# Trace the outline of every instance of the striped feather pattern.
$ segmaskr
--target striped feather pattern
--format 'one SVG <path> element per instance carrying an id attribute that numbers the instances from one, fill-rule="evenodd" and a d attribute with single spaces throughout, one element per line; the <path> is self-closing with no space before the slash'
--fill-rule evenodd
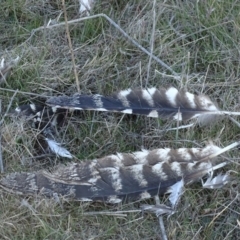
<path id="1" fill-rule="evenodd" d="M 209 145 L 204 148 L 181 148 L 176 150 L 167 148 L 163 149 L 157 149 L 150 151 L 145 150 L 132 153 L 120 153 L 102 158 L 80 163 L 73 163 L 67 166 L 60 166 L 52 173 L 42 171 L 34 173 L 13 173 L 0 180 L 0 187 L 10 192 L 22 194 L 42 194 L 50 197 L 56 194 L 69 198 L 82 201 L 104 201 L 110 203 L 116 203 L 127 200 L 134 200 L 151 198 L 153 196 L 171 191 L 171 187 L 177 182 L 183 179 L 184 183 L 189 183 L 197 180 L 212 170 L 214 163 L 211 159 L 224 151 L 215 145 Z"/>
<path id="2" fill-rule="evenodd" d="M 166 119 L 187 120 L 212 114 L 222 114 L 208 97 L 203 95 L 195 95 L 185 91 L 179 91 L 173 87 L 166 89 L 162 88 L 158 89 L 156 88 L 125 90 L 119 92 L 109 97 L 96 94 L 97 95 L 81 95 L 77 94 L 71 97 L 62 96 L 58 97 L 53 97 L 48 100 L 46 104 L 59 108 L 81 110 L 87 110 L 106 111 L 119 112 L 129 114 L 134 114 L 145 115 L 149 117 L 153 117 Z"/>

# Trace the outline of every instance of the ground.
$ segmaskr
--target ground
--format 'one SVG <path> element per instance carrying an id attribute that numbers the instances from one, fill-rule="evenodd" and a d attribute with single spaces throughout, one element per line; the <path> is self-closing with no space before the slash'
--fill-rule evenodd
<path id="1" fill-rule="evenodd" d="M 232 0 L 187 1 L 101 0 L 97 0 L 90 15 L 104 13 L 114 21 L 133 39 L 168 65 L 171 70 L 164 67 L 123 36 L 119 30 L 103 17 L 99 17 L 72 24 L 59 26 L 51 29 L 37 29 L 58 17 L 60 23 L 65 21 L 63 12 L 62 1 L 2 0 L 0 10 L 0 56 L 9 61 L 19 56 L 20 60 L 8 76 L 6 83 L 2 83 L 0 91 L 2 113 L 6 112 L 14 92 L 18 89 L 12 101 L 11 110 L 21 104 L 43 102 L 47 97 L 65 94 L 70 95 L 77 92 L 88 93 L 110 94 L 118 90 L 136 87 L 163 87 L 172 86 L 195 93 L 208 95 L 222 110 L 239 111 L 239 104 L 240 14 L 240 2 Z M 151 214 L 128 213 L 123 216 L 94 215 L 88 216 L 86 212 L 132 210 L 138 209 L 140 202 L 124 204 L 120 206 L 66 201 L 62 199 L 58 202 L 40 197 L 26 197 L 0 192 L 0 239 L 162 239 L 157 218 Z M 177 126 L 175 122 L 146 118 L 142 116 L 123 116 L 119 114 L 95 112 L 83 112 L 68 117 L 67 122 L 59 129 L 57 138 L 74 156 L 73 161 L 85 161 L 117 152 L 131 152 L 142 148 L 151 149 L 162 147 L 195 147 L 204 146 L 210 141 L 221 147 L 239 140 L 240 128 L 226 117 L 205 126 L 197 126 L 177 131 L 165 131 L 169 128 Z M 204 190 L 199 183 L 188 186 L 179 204 L 177 213 L 168 218 L 164 218 L 168 239 L 240 239 L 239 175 L 238 148 L 224 155 L 231 163 L 221 171 L 226 172 L 230 170 L 235 180 L 226 188 L 215 190 Z M 5 174 L 18 171 L 33 171 L 52 168 L 58 164 L 66 164 L 69 160 L 47 155 L 41 147 L 41 132 L 33 128 L 23 119 L 14 119 L 6 117 L 1 129 L 2 137 L 1 141 Z M 65 5 L 67 21 L 80 18 L 78 0 L 66 0 Z M 161 201 L 166 202 L 168 197 L 162 197 Z M 173 70 L 179 77 L 174 77 Z M 67 41 L 70 35 L 71 44 Z M 78 77 L 77 81 L 74 67 Z"/>

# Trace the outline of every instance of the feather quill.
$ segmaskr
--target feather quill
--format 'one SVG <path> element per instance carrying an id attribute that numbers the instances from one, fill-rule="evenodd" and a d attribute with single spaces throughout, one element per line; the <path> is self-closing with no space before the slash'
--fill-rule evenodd
<path id="1" fill-rule="evenodd" d="M 57 195 L 82 201 L 104 201 L 110 203 L 117 203 L 123 201 L 145 199 L 150 198 L 159 194 L 163 194 L 172 190 L 172 186 L 183 179 L 184 184 L 196 181 L 215 169 L 219 168 L 226 165 L 222 163 L 215 166 L 214 158 L 225 151 L 239 145 L 239 141 L 222 149 L 216 146 L 211 144 L 203 148 L 157 149 L 150 151 L 144 150 L 139 152 L 129 153 L 120 153 L 94 160 L 77 163 L 73 163 L 67 166 L 59 166 L 53 173 L 42 171 L 31 173 L 13 173 L 0 180 L 0 187 L 10 192 L 24 194 L 42 194 L 51 197 Z M 177 203 L 174 199 L 172 204 Z M 172 198 L 177 199 L 175 196 Z"/>

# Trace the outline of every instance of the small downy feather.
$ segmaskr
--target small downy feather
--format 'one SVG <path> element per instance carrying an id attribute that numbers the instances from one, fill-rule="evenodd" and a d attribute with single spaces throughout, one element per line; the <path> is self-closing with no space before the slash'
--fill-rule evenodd
<path id="1" fill-rule="evenodd" d="M 51 139 L 45 138 L 46 142 L 47 142 L 49 147 L 53 153 L 54 153 L 58 156 L 64 157 L 72 159 L 72 156 L 70 152 L 66 149 L 61 146 L 60 143 L 58 143 L 55 141 Z"/>
<path id="2" fill-rule="evenodd" d="M 89 13 L 93 5 L 94 1 L 95 0 L 79 0 L 80 6 L 79 12 L 80 14 L 86 12 L 87 15 L 89 15 Z"/>
<path id="3" fill-rule="evenodd" d="M 206 181 L 206 182 L 202 184 L 203 188 L 216 189 L 221 188 L 225 185 L 229 183 L 231 180 L 231 176 L 230 178 L 229 174 L 219 174 L 213 178 L 212 174 L 210 174 L 210 175 Z"/>
<path id="4" fill-rule="evenodd" d="M 182 179 L 176 183 L 169 188 L 168 193 L 171 193 L 169 197 L 169 201 L 170 201 L 173 208 L 175 208 L 178 203 L 178 202 L 180 198 L 183 193 L 184 184 L 184 180 Z"/>
<path id="5" fill-rule="evenodd" d="M 15 59 L 14 59 L 11 61 L 7 63 L 6 63 L 4 58 L 3 57 L 0 63 L 0 84 L 6 81 L 7 76 L 11 70 L 13 66 L 17 64 L 18 63 L 20 58 L 18 57 Z"/>
<path id="6" fill-rule="evenodd" d="M 173 119 L 178 121 L 187 120 L 198 118 L 200 124 L 210 120 L 210 115 L 222 115 L 226 114 L 233 115 L 240 115 L 240 112 L 232 112 L 220 111 L 210 99 L 208 96 L 200 95 L 195 95 L 185 91 L 180 91 L 173 87 L 166 89 L 162 88 L 158 89 L 156 88 L 125 90 L 119 92 L 109 97 L 96 94 L 97 95 L 81 95 L 77 94 L 71 97 L 62 96 L 50 98 L 46 103 L 51 106 L 64 109 L 85 110 L 108 111 L 125 113 L 126 114 L 134 114 L 145 115 L 149 117 L 153 117 L 167 119 Z"/>
<path id="7" fill-rule="evenodd" d="M 0 180 L 0 187 L 10 192 L 22 194 L 40 194 L 51 197 L 56 195 L 82 201 L 102 201 L 110 203 L 118 203 L 123 201 L 147 199 L 157 195 L 172 192 L 180 187 L 172 186 L 182 180 L 186 184 L 199 180 L 205 175 L 214 170 L 223 167 L 225 163 L 215 165 L 214 158 L 223 152 L 239 145 L 239 141 L 232 144 L 222 149 L 216 146 L 211 144 L 203 148 L 182 148 L 176 149 L 162 148 L 149 151 L 147 150 L 131 153 L 119 153 L 90 161 L 86 161 L 79 163 L 73 163 L 66 166 L 59 166 L 53 173 L 42 171 L 31 173 L 13 173 Z M 179 194 L 174 193 L 172 199 L 173 205 L 176 204 Z"/>

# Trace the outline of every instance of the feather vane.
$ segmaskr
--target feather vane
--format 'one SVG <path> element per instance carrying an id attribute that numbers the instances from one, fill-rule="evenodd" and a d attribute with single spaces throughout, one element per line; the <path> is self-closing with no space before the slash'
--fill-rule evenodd
<path id="1" fill-rule="evenodd" d="M 67 166 L 60 166 L 52 173 L 41 171 L 33 173 L 13 173 L 0 180 L 0 186 L 4 189 L 15 193 L 30 194 L 42 194 L 51 197 L 57 195 L 82 201 L 104 201 L 110 203 L 116 203 L 127 200 L 147 199 L 157 195 L 173 191 L 173 185 L 183 180 L 185 184 L 196 181 L 214 169 L 215 164 L 213 158 L 222 153 L 223 149 L 211 144 L 203 148 L 157 149 L 150 151 L 146 150 L 132 153 L 121 153 L 89 161 L 78 163 L 73 163 Z M 180 191 L 176 194 L 172 195 L 172 203 L 176 204 Z M 238 143 L 230 144 L 233 148 Z M 218 168 L 224 166 L 224 164 L 220 164 Z M 231 148 L 227 147 L 225 149 L 229 150 Z M 182 185 L 181 186 L 176 189 L 181 189 Z"/>
<path id="2" fill-rule="evenodd" d="M 180 198 L 183 193 L 184 183 L 183 179 L 181 179 L 181 180 L 177 182 L 169 188 L 168 192 L 170 192 L 171 193 L 169 197 L 169 199 L 174 209 L 177 204 Z"/>

